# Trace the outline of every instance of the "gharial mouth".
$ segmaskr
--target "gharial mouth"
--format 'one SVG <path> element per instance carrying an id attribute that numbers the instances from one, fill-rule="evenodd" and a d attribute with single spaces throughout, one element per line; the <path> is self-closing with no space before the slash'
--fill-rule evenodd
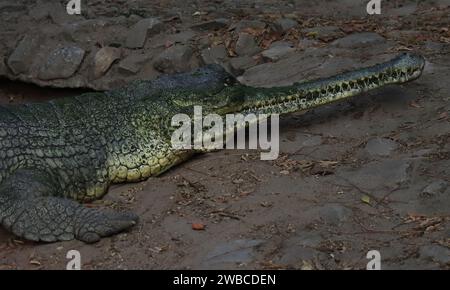
<path id="1" fill-rule="evenodd" d="M 397 83 L 402 83 L 414 80 L 420 76 L 423 70 L 426 61 L 420 56 L 412 54 L 403 54 L 389 61 L 369 67 L 356 70 L 340 74 L 332 77 L 310 81 L 287 87 L 271 88 L 252 88 L 246 87 L 242 92 L 245 96 L 245 100 L 238 111 L 242 113 L 285 113 L 304 110 L 329 103 L 356 95 L 362 92 L 378 88 L 385 85 Z"/>

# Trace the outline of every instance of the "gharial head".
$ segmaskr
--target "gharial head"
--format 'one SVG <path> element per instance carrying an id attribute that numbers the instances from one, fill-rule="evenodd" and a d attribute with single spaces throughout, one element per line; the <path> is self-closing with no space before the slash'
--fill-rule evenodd
<path id="1" fill-rule="evenodd" d="M 238 83 L 234 76 L 227 72 L 222 66 L 215 64 L 211 64 L 198 69 L 190 73 L 175 76 L 177 85 L 184 84 L 178 88 L 166 91 L 164 98 L 169 100 L 173 106 L 175 108 L 181 111 L 189 110 L 194 106 L 202 106 L 203 111 L 216 112 L 222 108 L 227 107 L 235 102 L 235 95 L 226 93 L 227 89 L 233 87 Z M 174 76 L 167 78 L 173 81 Z"/>
<path id="2" fill-rule="evenodd" d="M 404 53 L 384 63 L 339 74 L 331 77 L 294 84 L 290 86 L 266 88 L 255 88 L 237 84 L 233 77 L 217 66 L 208 68 L 217 74 L 208 80 L 212 82 L 206 89 L 183 89 L 171 98 L 174 107 L 180 110 L 191 111 L 193 106 L 202 106 L 203 112 L 223 115 L 229 113 L 286 113 L 314 107 L 352 96 L 384 85 L 407 82 L 418 78 L 421 74 L 425 64 L 425 59 L 421 56 L 409 53 Z M 225 80 L 221 85 L 217 82 L 221 77 Z"/>

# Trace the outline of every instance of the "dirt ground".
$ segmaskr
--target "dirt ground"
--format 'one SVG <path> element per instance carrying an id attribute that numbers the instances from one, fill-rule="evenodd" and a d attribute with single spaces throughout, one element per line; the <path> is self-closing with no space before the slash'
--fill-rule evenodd
<path id="1" fill-rule="evenodd" d="M 92 206 L 131 210 L 140 216 L 140 223 L 130 231 L 88 245 L 78 241 L 46 244 L 21 241 L 0 228 L 0 269 L 66 269 L 68 250 L 80 250 L 83 269 L 366 269 L 367 251 L 374 250 L 381 252 L 381 269 L 450 269 L 450 84 L 448 76 L 450 71 L 450 45 L 445 38 L 423 39 L 414 36 L 412 41 L 393 37 L 386 47 L 371 46 L 356 50 L 346 50 L 338 48 L 325 39 L 317 51 L 299 50 L 294 53 L 314 61 L 332 54 L 337 60 L 315 70 L 317 75 L 329 75 L 385 58 L 406 50 L 421 53 L 427 60 L 423 76 L 416 81 L 400 86 L 389 86 L 341 103 L 329 105 L 303 114 L 294 114 L 283 118 L 280 127 L 280 157 L 274 161 L 261 161 L 257 150 L 225 150 L 196 156 L 159 177 L 141 183 L 114 186 L 103 200 L 95 202 Z M 19 103 L 77 94 L 80 90 L 43 88 L 33 85 L 3 79 L 0 84 L 1 103 Z M 258 81 L 251 77 L 258 74 L 270 75 L 273 68 L 278 74 L 270 85 L 283 83 L 283 69 L 287 70 L 298 64 L 282 60 L 268 66 L 266 72 L 244 73 L 241 78 L 249 83 Z M 398 36 L 403 29 L 409 36 L 423 29 L 406 22 L 396 27 Z M 339 16 L 324 12 L 323 21 L 340 27 Z M 422 5 L 414 13 L 434 15 L 434 4 Z M 435 29 L 448 29 L 450 11 L 447 7 L 446 17 L 440 19 Z M 316 77 L 311 72 L 298 70 L 290 79 Z M 321 7 L 305 7 L 303 14 L 320 15 Z M 400 1 L 408 4 L 395 9 L 396 13 L 409 13 L 402 10 L 415 1 Z M 350 1 L 341 1 L 346 3 L 344 10 L 355 11 Z M 203 224 L 204 230 L 193 230 L 192 224 Z M 390 21 L 403 21 L 395 14 Z M 346 17 L 361 19 L 359 15 L 353 16 L 350 12 Z M 237 13 L 229 7 L 224 7 L 228 13 Z M 263 6 L 272 1 L 261 1 Z M 267 9 L 278 9 L 268 4 Z"/>

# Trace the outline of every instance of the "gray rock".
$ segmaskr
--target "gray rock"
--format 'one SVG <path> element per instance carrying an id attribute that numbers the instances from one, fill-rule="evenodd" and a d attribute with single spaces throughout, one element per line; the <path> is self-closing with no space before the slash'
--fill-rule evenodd
<path id="1" fill-rule="evenodd" d="M 253 259 L 254 253 L 255 248 L 264 242 L 261 240 L 234 240 L 232 241 L 223 243 L 218 245 L 211 251 L 206 255 L 205 260 L 202 264 L 205 266 L 220 266 L 220 264 L 231 263 L 235 264 L 240 263 L 248 263 Z"/>
<path id="2" fill-rule="evenodd" d="M 131 24 L 133 24 L 142 19 L 143 18 L 135 18 L 134 21 L 132 21 L 124 15 L 120 15 L 111 19 L 108 19 L 108 23 L 112 25 L 119 25 L 128 27 Z"/>
<path id="3" fill-rule="evenodd" d="M 38 74 L 38 78 L 42 80 L 49 80 L 56 79 L 67 78 L 73 75 L 76 71 L 80 65 L 85 55 L 85 51 L 81 48 L 71 45 L 66 46 L 61 46 L 56 48 L 49 54 L 45 63 L 42 67 Z"/>
<path id="4" fill-rule="evenodd" d="M 414 152 L 413 151 L 412 157 L 423 157 L 433 152 L 434 150 L 430 148 L 426 149 L 420 149 Z"/>
<path id="5" fill-rule="evenodd" d="M 189 46 L 183 45 L 175 45 L 168 48 L 161 53 L 156 58 L 154 62 L 154 68 L 160 72 L 167 73 L 175 73 L 184 72 L 190 70 L 198 65 L 197 61 L 193 54 L 193 50 Z"/>
<path id="6" fill-rule="evenodd" d="M 180 43 L 185 44 L 194 39 L 194 37 L 198 34 L 192 30 L 186 30 L 178 33 L 167 35 L 167 40 L 174 43 Z"/>
<path id="7" fill-rule="evenodd" d="M 367 143 L 365 147 L 365 149 L 369 154 L 374 155 L 385 156 L 389 156 L 392 152 L 392 151 L 396 150 L 398 146 L 397 143 L 389 139 L 383 138 L 371 138 Z"/>
<path id="8" fill-rule="evenodd" d="M 139 53 L 132 53 L 121 61 L 118 65 L 119 71 L 126 74 L 135 74 L 141 70 L 143 64 L 150 59 L 150 56 L 145 54 Z"/>
<path id="9" fill-rule="evenodd" d="M 149 62 L 144 63 L 139 73 L 138 78 L 144 80 L 152 80 L 158 77 L 160 74 L 154 67 L 152 62 L 151 61 L 147 61 Z"/>
<path id="10" fill-rule="evenodd" d="M 209 36 L 204 34 L 197 37 L 196 42 L 196 46 L 197 44 L 198 49 L 202 50 L 203 49 L 209 48 L 211 46 L 211 42 Z"/>
<path id="11" fill-rule="evenodd" d="M 408 16 L 412 14 L 416 11 L 417 7 L 417 3 L 409 3 L 407 4 L 397 8 L 392 8 L 387 11 L 387 15 L 392 16 L 397 16 L 395 17 L 402 16 Z"/>
<path id="12" fill-rule="evenodd" d="M 303 80 L 307 73 L 309 71 L 320 66 L 323 62 L 323 55 L 315 57 L 304 54 L 293 54 L 276 62 L 270 62 L 261 64 L 253 67 L 245 71 L 245 72 L 242 76 L 242 80 L 246 85 L 267 87 L 288 85 Z"/>
<path id="13" fill-rule="evenodd" d="M 300 235 L 287 239 L 283 244 L 280 252 L 281 256 L 278 263 L 285 264 L 293 266 L 301 266 L 303 260 L 312 260 L 317 253 L 314 248 L 319 246 L 320 242 L 325 239 L 319 234 L 315 232 L 311 232 L 305 231 Z"/>
<path id="14" fill-rule="evenodd" d="M 177 44 L 188 44 L 197 34 L 192 30 L 187 30 L 179 33 L 172 34 L 162 33 L 156 35 L 148 39 L 146 47 L 155 48 L 166 48 L 172 45 Z"/>
<path id="15" fill-rule="evenodd" d="M 256 20 L 242 20 L 230 26 L 229 30 L 233 30 L 238 33 L 239 33 L 244 30 L 249 28 L 250 29 L 261 30 L 265 28 L 266 26 L 267 25 L 263 22 Z"/>
<path id="16" fill-rule="evenodd" d="M 63 25 L 63 33 L 68 34 L 90 33 L 103 28 L 108 24 L 105 20 L 91 19 L 87 19 L 89 20 L 83 20 L 70 23 L 67 23 Z"/>
<path id="17" fill-rule="evenodd" d="M 327 224 L 334 225 L 338 225 L 347 220 L 351 216 L 352 212 L 350 209 L 338 204 L 331 203 L 320 207 L 316 207 L 306 211 L 305 214 L 306 217 L 309 217 L 314 220 L 321 220 Z"/>
<path id="18" fill-rule="evenodd" d="M 338 169 L 336 175 L 340 176 L 351 182 L 354 185 L 367 190 L 371 190 L 388 187 L 394 187 L 397 185 L 405 183 L 410 180 L 410 173 L 412 168 L 412 164 L 410 160 L 386 160 L 379 162 L 374 162 L 364 165 L 361 169 L 347 171 L 343 168 Z M 342 184 L 348 185 L 344 180 Z M 375 190 L 373 194 L 380 192 Z"/>
<path id="19" fill-rule="evenodd" d="M 254 38 L 252 35 L 245 33 L 240 33 L 236 44 L 236 53 L 241 56 L 248 55 L 253 55 L 261 51 Z"/>
<path id="20" fill-rule="evenodd" d="M 235 57 L 230 59 L 230 66 L 233 74 L 236 75 L 240 75 L 247 69 L 257 64 L 257 61 L 252 57 L 248 56 L 245 56 L 241 57 Z"/>
<path id="21" fill-rule="evenodd" d="M 298 23 L 294 20 L 289 18 L 282 18 L 275 21 L 272 26 L 274 31 L 276 31 L 282 33 L 283 33 L 290 29 L 295 27 Z"/>
<path id="22" fill-rule="evenodd" d="M 278 40 L 280 41 L 275 41 L 270 44 L 269 48 L 277 47 L 281 46 L 282 47 L 288 46 L 289 47 L 294 47 L 294 45 L 290 42 L 282 40 Z"/>
<path id="23" fill-rule="evenodd" d="M 52 1 L 49 5 L 48 10 L 49 8 L 49 15 L 53 22 L 53 23 L 58 24 L 62 24 L 80 19 L 80 16 L 74 15 L 69 15 L 66 10 L 66 7 L 60 3 L 56 1 Z"/>
<path id="24" fill-rule="evenodd" d="M 43 3 L 40 1 L 38 1 L 36 5 L 35 5 L 29 10 L 29 14 L 33 19 L 38 21 L 46 18 L 50 16 L 51 4 L 52 3 Z"/>
<path id="25" fill-rule="evenodd" d="M 66 7 L 57 1 L 47 1 L 49 2 L 42 1 L 38 1 L 37 4 L 30 9 L 29 12 L 30 17 L 38 21 L 48 18 L 50 18 L 54 24 L 62 24 L 73 21 L 79 20 L 81 17 L 77 15 L 71 15 L 67 14 Z"/>
<path id="26" fill-rule="evenodd" d="M 109 39 L 113 39 L 122 34 L 118 29 L 114 29 L 114 34 L 112 35 L 111 31 L 107 31 L 109 30 L 108 23 L 104 20 L 92 19 L 87 20 L 83 20 L 69 23 L 62 25 L 62 30 L 61 34 L 66 41 L 70 42 L 83 43 L 87 44 L 104 43 L 105 38 Z"/>
<path id="27" fill-rule="evenodd" d="M 290 43 L 284 42 L 277 42 L 276 44 L 272 44 L 270 48 L 262 52 L 262 56 L 266 59 L 268 59 L 275 62 L 284 57 L 285 57 L 296 50 L 295 49 Z"/>
<path id="28" fill-rule="evenodd" d="M 224 18 L 219 18 L 209 21 L 207 21 L 195 24 L 191 26 L 192 29 L 205 31 L 210 30 L 218 30 L 222 28 L 227 27 L 229 23 L 229 20 Z"/>
<path id="29" fill-rule="evenodd" d="M 128 20 L 130 23 L 136 23 L 141 20 L 142 20 L 142 17 L 138 15 L 134 14 L 130 14 L 132 15 L 129 15 Z"/>
<path id="30" fill-rule="evenodd" d="M 290 244 L 298 246 L 307 247 L 313 248 L 319 246 L 320 242 L 324 240 L 324 236 L 323 238 L 320 233 L 316 232 L 308 231 L 303 231 L 298 235 L 286 241 Z"/>
<path id="31" fill-rule="evenodd" d="M 304 50 L 308 48 L 310 48 L 318 45 L 319 43 L 318 41 L 306 38 L 301 38 L 300 40 L 299 38 L 298 47 L 299 49 Z"/>
<path id="32" fill-rule="evenodd" d="M 361 33 L 354 33 L 334 41 L 330 44 L 333 46 L 344 48 L 350 48 L 363 47 L 384 42 L 385 42 L 385 38 L 376 33 L 368 32 L 363 32 Z"/>
<path id="33" fill-rule="evenodd" d="M 121 50 L 119 48 L 109 47 L 103 47 L 95 54 L 94 61 L 94 78 L 98 78 L 104 74 L 110 67 L 115 60 L 119 59 L 121 54 Z"/>
<path id="34" fill-rule="evenodd" d="M 162 31 L 164 25 L 161 21 L 156 18 L 147 18 L 141 20 L 131 27 L 131 28 L 126 39 L 125 46 L 128 48 L 142 48 L 144 45 L 147 38 L 150 34 L 156 34 Z"/>
<path id="35" fill-rule="evenodd" d="M 302 142 L 302 146 L 310 147 L 314 146 L 318 146 L 318 145 L 322 144 L 322 137 L 318 135 L 316 135 L 308 138 L 304 141 Z"/>
<path id="36" fill-rule="evenodd" d="M 9 68 L 13 71 L 14 74 L 24 73 L 28 72 L 34 57 L 36 53 L 36 49 L 38 48 L 40 40 L 39 36 L 33 35 L 26 35 L 19 43 L 13 52 L 8 59 L 7 63 Z"/>
<path id="37" fill-rule="evenodd" d="M 431 260 L 440 263 L 445 264 L 450 262 L 450 249 L 447 248 L 439 245 L 425 245 L 420 248 L 420 257 L 424 259 Z"/>
<path id="38" fill-rule="evenodd" d="M 309 28 L 303 29 L 302 32 L 307 35 L 313 36 L 318 39 L 328 40 L 329 39 L 337 38 L 343 35 L 343 33 L 340 29 L 339 27 L 333 26 L 317 26 L 319 27 Z"/>
<path id="39" fill-rule="evenodd" d="M 429 40 L 427 40 L 424 45 L 424 47 L 426 50 L 435 51 L 440 51 L 446 46 L 442 43 L 436 42 Z"/>
<path id="40" fill-rule="evenodd" d="M 446 181 L 442 180 L 438 180 L 433 182 L 424 188 L 421 193 L 421 196 L 426 197 L 430 197 L 435 196 L 444 192 L 447 188 L 449 184 Z"/>
<path id="41" fill-rule="evenodd" d="M 218 46 L 213 46 L 202 50 L 201 53 L 201 57 L 202 61 L 206 64 L 217 64 L 224 63 L 222 62 L 228 58 L 228 56 L 227 51 L 224 45 L 216 45 Z"/>

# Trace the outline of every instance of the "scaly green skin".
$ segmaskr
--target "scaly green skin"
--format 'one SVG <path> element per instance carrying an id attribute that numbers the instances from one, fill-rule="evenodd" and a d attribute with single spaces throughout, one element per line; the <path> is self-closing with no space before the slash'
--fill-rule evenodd
<path id="1" fill-rule="evenodd" d="M 421 57 L 407 54 L 383 64 L 339 75 L 335 77 L 278 88 L 253 88 L 239 84 L 218 66 L 210 66 L 190 73 L 162 77 L 153 81 L 137 81 L 120 90 L 103 93 L 89 93 L 73 98 L 65 98 L 44 103 L 10 106 L 0 106 L 0 221 L 3 226 L 18 236 L 33 241 L 50 241 L 78 239 L 87 242 L 94 242 L 103 237 L 125 230 L 138 222 L 134 214 L 102 211 L 84 207 L 76 201 L 83 202 L 101 198 L 113 183 L 140 181 L 159 174 L 190 157 L 196 151 L 172 149 L 170 142 L 174 128 L 170 126 L 171 117 L 178 113 L 193 114 L 193 105 L 201 105 L 205 114 L 216 113 L 223 115 L 229 113 L 286 113 L 305 110 L 342 99 L 388 84 L 405 82 L 419 77 L 423 69 L 424 61 Z"/>

